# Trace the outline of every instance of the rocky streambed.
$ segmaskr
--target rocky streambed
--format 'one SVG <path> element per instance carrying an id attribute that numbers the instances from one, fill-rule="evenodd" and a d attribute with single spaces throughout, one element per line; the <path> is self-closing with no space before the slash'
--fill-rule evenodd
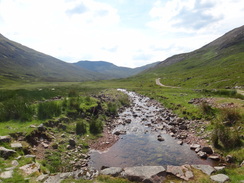
<path id="1" fill-rule="evenodd" d="M 163 175 L 167 173 L 178 175 L 185 180 L 193 177 L 192 169 L 197 168 L 210 169 L 211 173 L 207 173 L 208 175 L 215 171 L 214 166 L 218 166 L 221 162 L 221 158 L 218 154 L 214 154 L 213 149 L 209 147 L 204 139 L 200 138 L 195 135 L 195 123 L 202 123 L 199 121 L 192 121 L 177 117 L 169 110 L 165 108 L 156 101 L 137 94 L 133 92 L 129 92 L 121 89 L 120 91 L 127 93 L 131 101 L 131 106 L 123 110 L 113 122 L 113 129 L 111 134 L 119 136 L 119 140 L 114 143 L 111 147 L 105 150 L 91 150 L 90 155 L 90 160 L 88 165 L 98 170 L 102 169 L 101 173 L 106 174 L 120 176 L 128 178 L 133 177 L 131 171 L 137 174 L 144 171 L 147 172 L 152 169 L 153 175 L 156 175 L 154 169 L 160 170 L 158 173 Z M 144 180 L 143 176 L 134 180 Z"/>

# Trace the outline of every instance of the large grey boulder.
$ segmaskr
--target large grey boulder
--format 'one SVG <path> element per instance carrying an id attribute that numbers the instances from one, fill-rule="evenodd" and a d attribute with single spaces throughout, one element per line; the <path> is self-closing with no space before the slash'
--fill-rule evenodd
<path id="1" fill-rule="evenodd" d="M 208 165 L 191 165 L 193 168 L 201 170 L 202 172 L 208 175 L 210 175 L 214 172 L 216 171 L 212 166 Z"/>
<path id="2" fill-rule="evenodd" d="M 100 174 L 106 175 L 117 176 L 123 171 L 123 169 L 119 167 L 109 167 L 111 168 L 107 168 L 100 171 Z"/>
<path id="3" fill-rule="evenodd" d="M 154 183 L 158 182 L 159 177 L 161 177 L 165 175 L 166 174 L 165 169 L 163 166 L 138 166 L 134 167 L 128 167 L 124 168 L 124 172 L 122 172 L 123 177 L 124 177 L 132 181 L 144 182 L 149 183 Z"/>
<path id="4" fill-rule="evenodd" d="M 191 167 L 190 165 L 174 166 L 168 165 L 167 168 L 167 173 L 169 173 L 175 175 L 175 176 L 187 181 L 191 178 L 195 177 L 194 176 L 192 170 L 191 172 Z"/>
<path id="5" fill-rule="evenodd" d="M 4 147 L 0 147 L 0 157 L 3 157 L 5 159 L 9 158 L 11 156 L 17 152 L 11 149 L 8 149 Z"/>
<path id="6" fill-rule="evenodd" d="M 227 175 L 223 174 L 218 174 L 216 175 L 210 176 L 210 178 L 214 181 L 215 181 L 219 183 L 223 183 L 229 180 L 229 177 Z"/>

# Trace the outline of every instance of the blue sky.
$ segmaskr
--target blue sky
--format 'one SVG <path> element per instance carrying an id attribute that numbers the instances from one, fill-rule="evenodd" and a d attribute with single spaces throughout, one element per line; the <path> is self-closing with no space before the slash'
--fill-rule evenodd
<path id="1" fill-rule="evenodd" d="M 108 61 L 120 66 L 135 67 L 158 61 L 162 61 L 168 57 L 180 53 L 192 51 L 212 41 L 230 30 L 243 25 L 244 21 L 244 5 L 243 0 L 139 0 L 0 0 L 0 33 L 10 39 L 39 51 L 53 56 L 67 62 L 76 62 L 81 60 Z"/>

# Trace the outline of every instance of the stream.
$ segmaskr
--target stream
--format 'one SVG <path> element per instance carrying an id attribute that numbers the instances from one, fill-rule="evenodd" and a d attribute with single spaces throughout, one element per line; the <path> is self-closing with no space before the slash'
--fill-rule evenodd
<path id="1" fill-rule="evenodd" d="M 166 132 L 165 128 L 171 126 L 166 122 L 171 120 L 172 115 L 169 112 L 168 116 L 163 116 L 162 113 L 167 114 L 167 109 L 166 109 L 155 101 L 151 100 L 148 98 L 137 94 L 133 92 L 128 92 L 125 90 L 119 89 L 128 95 L 131 101 L 131 107 L 126 108 L 119 116 L 117 120 L 117 124 L 112 133 L 120 133 L 120 139 L 110 148 L 106 151 L 102 152 L 91 149 L 90 156 L 89 166 L 94 168 L 100 170 L 102 166 L 111 167 L 120 167 L 143 166 L 183 165 L 184 164 L 205 164 L 214 165 L 213 161 L 208 159 L 206 160 L 199 158 L 195 152 L 191 150 L 188 144 L 179 145 L 176 141 L 179 141 L 167 133 Z"/>

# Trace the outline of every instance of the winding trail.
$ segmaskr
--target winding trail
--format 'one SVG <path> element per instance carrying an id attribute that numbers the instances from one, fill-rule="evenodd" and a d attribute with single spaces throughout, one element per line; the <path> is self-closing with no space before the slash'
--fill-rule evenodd
<path id="1" fill-rule="evenodd" d="M 164 87 L 175 88 L 181 88 L 179 87 L 169 86 L 163 85 L 160 81 L 161 78 L 157 78 L 155 81 L 157 85 Z"/>

